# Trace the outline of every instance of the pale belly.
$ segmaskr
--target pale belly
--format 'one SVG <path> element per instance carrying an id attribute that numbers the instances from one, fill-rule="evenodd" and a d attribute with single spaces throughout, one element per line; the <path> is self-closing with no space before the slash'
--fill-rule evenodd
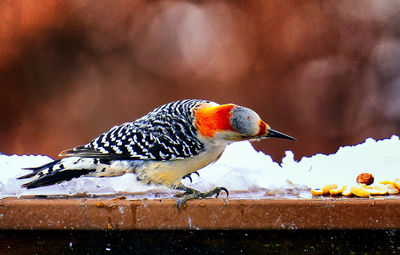
<path id="1" fill-rule="evenodd" d="M 136 169 L 136 174 L 141 181 L 145 183 L 152 184 L 161 184 L 173 188 L 177 187 L 181 182 L 182 177 L 193 172 L 198 170 L 204 167 L 217 160 L 221 155 L 225 148 L 225 146 L 221 146 L 195 157 L 183 159 L 176 160 L 162 161 L 149 161 L 144 164 L 140 169 Z"/>

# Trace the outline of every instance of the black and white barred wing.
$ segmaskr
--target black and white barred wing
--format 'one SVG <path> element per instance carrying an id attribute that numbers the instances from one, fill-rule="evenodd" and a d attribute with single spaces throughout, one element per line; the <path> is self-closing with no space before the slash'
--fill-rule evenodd
<path id="1" fill-rule="evenodd" d="M 104 133 L 87 145 L 80 146 L 73 149 L 62 152 L 59 156 L 67 156 L 90 157 L 107 159 L 112 160 L 130 160 L 134 159 L 157 160 L 162 160 L 181 159 L 198 155 L 203 149 L 203 145 L 197 139 L 189 138 L 187 133 L 192 131 L 184 125 L 175 123 L 173 127 L 157 125 L 138 125 L 134 123 L 126 123 L 122 125 L 114 127 L 108 132 Z"/>
<path id="2" fill-rule="evenodd" d="M 93 157 L 111 159 L 133 159 L 162 160 L 181 159 L 195 156 L 203 151 L 204 146 L 197 138 L 197 131 L 193 124 L 194 119 L 192 109 L 200 102 L 209 102 L 201 100 L 182 100 L 161 106 L 138 120 L 113 127 L 110 131 L 104 133 L 88 144 L 60 153 L 61 156 Z"/>

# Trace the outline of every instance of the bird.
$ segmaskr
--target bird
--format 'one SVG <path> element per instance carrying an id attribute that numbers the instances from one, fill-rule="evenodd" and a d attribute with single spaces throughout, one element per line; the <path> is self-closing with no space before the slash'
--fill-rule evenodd
<path id="1" fill-rule="evenodd" d="M 88 143 L 63 151 L 59 154 L 61 158 L 37 167 L 24 168 L 33 171 L 28 174 L 18 177 L 18 179 L 31 179 L 22 185 L 23 188 L 31 189 L 55 184 L 83 176 L 96 177 L 105 177 L 118 176 L 128 173 L 134 173 L 137 180 L 143 183 L 161 185 L 180 191 L 184 191 L 183 195 L 177 202 L 178 211 L 187 200 L 210 197 L 214 195 L 218 196 L 223 190 L 228 197 L 229 191 L 224 187 L 217 187 L 204 193 L 182 184 L 181 180 L 200 169 L 218 160 L 224 151 L 227 145 L 233 142 L 247 140 L 261 140 L 267 138 L 277 138 L 295 140 L 295 138 L 270 128 L 259 116 L 256 112 L 248 108 L 231 103 L 221 104 L 208 100 L 192 99 L 184 99 L 165 104 L 132 122 L 128 122 L 113 127 Z"/>

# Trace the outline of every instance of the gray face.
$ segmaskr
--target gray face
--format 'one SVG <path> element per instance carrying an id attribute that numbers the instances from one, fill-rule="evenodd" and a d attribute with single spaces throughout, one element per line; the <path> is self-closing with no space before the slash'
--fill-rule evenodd
<path id="1" fill-rule="evenodd" d="M 231 124 L 234 129 L 241 134 L 247 136 L 253 136 L 258 134 L 259 130 L 259 124 L 260 118 L 257 113 L 252 110 L 251 109 L 239 106 L 234 107 L 232 110 Z"/>

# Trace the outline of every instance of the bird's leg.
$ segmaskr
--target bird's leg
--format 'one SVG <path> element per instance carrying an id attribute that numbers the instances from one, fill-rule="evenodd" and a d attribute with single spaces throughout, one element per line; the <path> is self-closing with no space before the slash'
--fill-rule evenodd
<path id="1" fill-rule="evenodd" d="M 227 195 L 228 198 L 229 194 L 228 190 L 224 187 L 217 187 L 207 192 L 203 193 L 199 191 L 192 188 L 187 187 L 182 184 L 180 184 L 175 188 L 177 189 L 185 191 L 184 195 L 179 201 L 178 199 L 177 206 L 178 210 L 180 210 L 180 206 L 186 202 L 186 201 L 199 198 L 205 198 L 210 197 L 216 194 L 216 198 L 218 197 L 220 192 L 224 191 Z"/>
<path id="2" fill-rule="evenodd" d="M 187 187 L 180 183 L 177 187 L 174 188 L 180 190 L 185 191 L 184 194 L 184 196 L 196 193 L 201 193 L 197 190 L 192 188 Z"/>

